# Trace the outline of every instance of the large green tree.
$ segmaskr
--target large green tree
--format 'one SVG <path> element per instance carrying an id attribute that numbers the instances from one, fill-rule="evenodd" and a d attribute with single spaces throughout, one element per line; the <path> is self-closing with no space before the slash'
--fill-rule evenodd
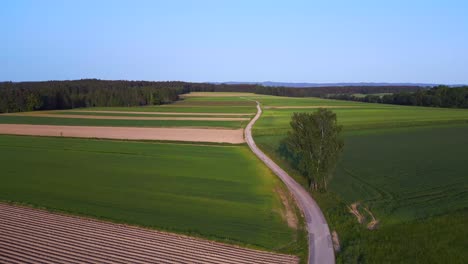
<path id="1" fill-rule="evenodd" d="M 290 158 L 295 164 L 296 168 L 300 170 L 308 179 L 309 187 L 318 190 L 326 190 L 332 175 L 340 154 L 344 148 L 344 143 L 340 135 L 342 128 L 337 122 L 336 114 L 327 109 L 319 108 L 315 113 L 294 113 L 290 124 L 292 129 L 283 143 Z"/>

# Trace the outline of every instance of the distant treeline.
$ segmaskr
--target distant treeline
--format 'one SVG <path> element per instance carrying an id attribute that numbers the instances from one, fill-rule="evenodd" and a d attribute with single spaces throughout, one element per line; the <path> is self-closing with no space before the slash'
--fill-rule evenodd
<path id="1" fill-rule="evenodd" d="M 180 82 L 156 82 L 134 81 L 111 81 L 93 80 L 59 81 L 33 82 L 21 82 L 17 83 L 9 82 L 4 82 L 0 83 L 0 112 L 16 112 L 38 110 L 69 109 L 81 107 L 104 106 L 121 106 L 156 105 L 173 102 L 178 99 L 178 95 L 184 92 L 184 83 Z"/>
<path id="2" fill-rule="evenodd" d="M 200 83 L 196 84 L 187 84 L 187 87 L 190 87 L 189 91 L 195 91 L 216 92 L 220 91 L 241 92 L 251 92 L 259 94 L 293 97 L 323 97 L 329 94 L 353 94 L 358 93 L 362 94 L 383 93 L 395 93 L 405 91 L 413 92 L 425 88 L 414 86 L 335 86 L 313 87 L 302 88 L 284 87 L 272 87 L 248 84 L 207 84 Z"/>
<path id="3" fill-rule="evenodd" d="M 425 90 L 419 90 L 412 92 L 405 91 L 381 96 L 371 94 L 364 97 L 358 97 L 351 94 L 342 94 L 328 95 L 327 98 L 375 103 L 394 104 L 402 105 L 421 106 L 455 108 L 468 108 L 468 86 L 458 87 L 451 88 L 447 86 L 438 86 L 433 88 Z"/>
<path id="4" fill-rule="evenodd" d="M 303 88 L 271 87 L 249 84 L 220 84 L 176 82 L 122 81 L 112 81 L 92 79 L 84 79 L 85 80 L 63 81 L 27 82 L 0 82 L 0 112 L 16 112 L 40 110 L 69 109 L 83 107 L 114 106 L 134 106 L 166 104 L 178 100 L 180 94 L 196 91 L 215 92 L 248 92 L 270 95 L 298 97 L 321 97 L 331 94 L 343 94 L 360 93 L 364 94 L 377 93 L 393 93 L 403 91 L 415 91 L 420 88 L 412 86 L 372 86 L 358 87 L 354 86 L 344 87 L 323 87 Z"/>

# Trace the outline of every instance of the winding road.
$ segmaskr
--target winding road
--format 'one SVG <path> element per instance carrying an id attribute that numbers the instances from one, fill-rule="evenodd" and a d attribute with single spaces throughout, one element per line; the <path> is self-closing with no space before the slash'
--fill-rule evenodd
<path id="1" fill-rule="evenodd" d="M 257 113 L 254 118 L 250 121 L 245 130 L 245 138 L 247 143 L 256 156 L 262 160 L 285 184 L 293 195 L 303 213 L 307 223 L 309 248 L 308 264 L 331 264 L 335 263 L 335 259 L 332 241 L 329 228 L 322 212 L 317 204 L 312 198 L 307 191 L 273 161 L 260 150 L 256 145 L 252 136 L 252 127 L 262 114 L 262 110 L 258 101 L 256 101 L 257 105 Z"/>

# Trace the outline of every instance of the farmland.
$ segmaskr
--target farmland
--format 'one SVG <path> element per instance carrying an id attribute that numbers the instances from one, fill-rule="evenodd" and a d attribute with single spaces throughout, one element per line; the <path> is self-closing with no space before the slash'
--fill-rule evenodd
<path id="1" fill-rule="evenodd" d="M 468 127 L 468 110 L 400 106 L 309 98 L 294 98 L 238 93 L 193 93 L 184 96 L 182 101 L 170 105 L 149 107 L 106 107 L 48 111 L 42 113 L 6 115 L 0 116 L 0 123 L 16 123 L 23 118 L 25 124 L 45 124 L 53 119 L 49 125 L 92 126 L 189 129 L 194 128 L 218 128 L 229 130 L 244 128 L 255 111 L 255 100 L 261 102 L 264 111 L 253 130 L 256 143 L 300 183 L 305 184 L 305 180 L 278 155 L 277 149 L 289 128 L 290 115 L 295 112 L 313 112 L 319 107 L 326 107 L 337 113 L 339 123 L 344 126 L 345 149 L 327 193 L 311 193 L 324 211 L 331 229 L 338 232 L 342 249 L 337 255 L 337 263 L 359 262 L 378 263 L 387 260 L 394 262 L 423 263 L 440 262 L 463 263 L 467 257 L 463 250 L 468 232 L 465 223 L 467 208 L 466 150 Z M 292 209 L 300 221 L 297 229 L 289 227 L 284 215 L 284 187 L 275 176 L 254 157 L 245 145 L 211 145 L 114 141 L 87 139 L 27 137 L 0 135 L 0 154 L 6 173 L 0 191 L 0 200 L 17 202 L 59 211 L 212 239 L 257 248 L 298 255 L 305 260 L 305 237 L 297 209 Z M 167 117 L 242 118 L 237 121 L 205 120 L 132 120 L 132 117 Z M 347 207 L 354 203 L 358 204 L 358 210 L 367 217 L 364 224 L 359 224 Z M 376 230 L 367 230 L 366 225 L 370 219 L 365 210 L 370 210 L 379 222 Z M 100 118 L 67 118 L 66 115 L 82 115 Z M 124 119 L 104 119 L 107 117 L 118 117 Z"/>
<path id="2" fill-rule="evenodd" d="M 251 115 L 255 114 L 255 104 L 249 101 L 232 99 L 219 102 L 205 101 L 201 101 L 191 97 L 170 105 L 138 107 L 113 107 L 85 108 L 57 111 L 44 111 L 4 115 L 0 115 L 0 123 L 7 124 L 63 125 L 72 126 L 102 126 L 125 127 L 201 127 L 230 128 L 232 129 L 245 127 Z"/>
<path id="3" fill-rule="evenodd" d="M 369 263 L 393 262 L 402 263 L 464 263 L 468 257 L 464 249 L 468 230 L 463 223 L 466 218 L 468 199 L 466 169 L 468 122 L 468 110 L 381 105 L 313 98 L 289 98 L 261 96 L 257 98 L 264 105 L 264 114 L 254 128 L 254 134 L 257 144 L 300 182 L 305 183 L 304 179 L 279 156 L 277 149 L 289 126 L 290 115 L 295 112 L 312 112 L 315 106 L 326 106 L 336 113 L 340 124 L 344 125 L 345 150 L 331 183 L 329 193 L 312 193 L 313 197 L 318 201 L 327 217 L 331 228 L 337 230 L 342 243 L 342 252 L 337 255 L 337 262 L 342 263 L 364 262 Z M 364 225 L 359 225 L 355 217 L 348 212 L 348 206 L 356 202 L 360 204 L 359 208 L 366 218 Z M 365 225 L 370 219 L 364 208 L 369 209 L 379 222 L 377 230 L 367 230 Z"/>
<path id="4" fill-rule="evenodd" d="M 196 263 L 263 264 L 261 263 L 294 264 L 298 263 L 298 257 L 237 247 L 205 240 L 142 228 L 53 213 L 35 209 L 0 204 L 0 229 L 3 233 L 0 237 L 0 262 L 5 263 L 41 263 L 45 262 L 76 263 L 118 263 L 122 264 L 127 263 Z"/>
<path id="5" fill-rule="evenodd" d="M 236 97 L 229 97 L 219 101 L 211 101 L 211 97 L 195 96 L 170 105 L 147 107 L 112 107 L 30 112 L 0 115 L 0 126 L 31 126 L 37 128 L 56 129 L 52 137 L 14 136 L 15 132 L 5 132 L 11 135 L 0 135 L 0 154 L 4 171 L 0 188 L 0 200 L 27 205 L 70 214 L 86 216 L 119 223 L 124 223 L 193 236 L 254 248 L 297 255 L 304 259 L 307 253 L 302 218 L 282 183 L 262 164 L 256 158 L 245 145 L 231 145 L 226 143 L 243 143 L 243 129 L 255 112 L 255 103 Z M 130 138 L 117 136 L 126 131 L 135 139 L 142 132 L 158 140 L 173 140 L 167 143 L 143 141 L 137 142 L 117 140 Z M 105 133 L 116 134 L 111 140 L 81 139 L 68 137 L 83 137 L 106 138 Z M 215 139 L 232 132 L 236 133 L 234 142 Z M 161 133 L 173 136 L 179 133 L 183 138 L 164 138 Z M 199 143 L 178 143 L 174 140 L 188 140 Z M 147 120 L 152 118 L 165 120 Z M 165 129 L 173 132 L 161 132 Z"/>
<path id="6" fill-rule="evenodd" d="M 0 136 L 2 167 L 4 171 L 0 188 L 0 199 L 29 204 L 50 209 L 140 225 L 159 229 L 229 241 L 272 250 L 284 249 L 294 238 L 296 232 L 287 226 L 280 213 L 283 204 L 273 190 L 281 186 L 277 179 L 251 155 L 246 146 L 208 146 L 107 141 L 61 138 L 45 138 L 14 136 Z"/>

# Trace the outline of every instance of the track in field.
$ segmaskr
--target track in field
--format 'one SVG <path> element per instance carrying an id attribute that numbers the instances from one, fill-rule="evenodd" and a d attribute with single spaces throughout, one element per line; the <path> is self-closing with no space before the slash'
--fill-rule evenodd
<path id="1" fill-rule="evenodd" d="M 31 208 L 15 206 L 0 203 L 0 263 L 214 263 L 253 263 L 298 263 L 299 259 L 293 256 L 242 248 L 220 243 L 147 229 L 64 215 Z"/>

